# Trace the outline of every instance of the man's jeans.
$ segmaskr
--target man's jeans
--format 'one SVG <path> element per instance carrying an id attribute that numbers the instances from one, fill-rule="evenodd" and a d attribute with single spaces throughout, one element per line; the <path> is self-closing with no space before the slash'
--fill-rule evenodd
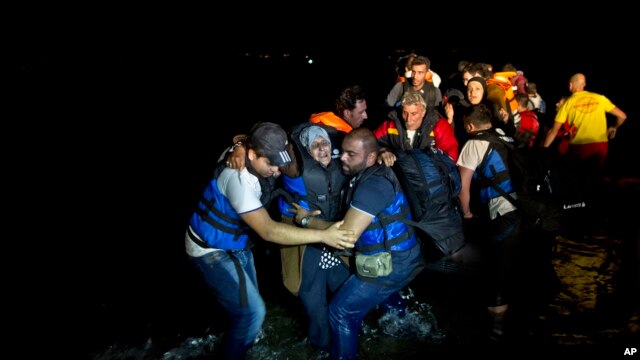
<path id="1" fill-rule="evenodd" d="M 216 251 L 200 257 L 190 257 L 191 260 L 202 273 L 207 284 L 212 290 L 215 296 L 228 313 L 230 318 L 230 327 L 226 330 L 222 344 L 223 359 L 237 359 L 244 358 L 246 352 L 251 346 L 259 333 L 265 317 L 266 310 L 264 302 L 259 293 L 253 255 L 251 250 L 234 251 L 232 255 L 224 251 Z M 237 266 L 232 258 L 237 259 Z M 193 306 L 206 306 L 206 304 L 197 305 Z"/>
<path id="2" fill-rule="evenodd" d="M 392 252 L 392 272 L 388 276 L 371 279 L 363 280 L 354 275 L 349 278 L 332 299 L 329 306 L 329 319 L 331 331 L 332 353 L 332 359 L 358 359 L 358 339 L 364 317 L 376 306 L 410 283 L 424 267 L 424 258 L 422 257 L 420 245 L 418 244 L 408 250 L 400 252 Z"/>

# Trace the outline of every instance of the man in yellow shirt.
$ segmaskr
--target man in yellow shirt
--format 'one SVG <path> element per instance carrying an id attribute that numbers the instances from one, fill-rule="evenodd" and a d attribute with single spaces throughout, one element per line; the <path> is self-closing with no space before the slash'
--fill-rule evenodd
<path id="1" fill-rule="evenodd" d="M 566 156 L 567 165 L 570 166 L 571 172 L 577 182 L 574 187 L 579 191 L 583 200 L 589 201 L 591 196 L 598 197 L 604 178 L 604 167 L 608 149 L 608 140 L 614 138 L 618 128 L 625 122 L 627 115 L 617 107 L 605 96 L 585 90 L 586 78 L 584 74 L 578 73 L 570 78 L 569 89 L 572 94 L 559 109 L 555 118 L 553 127 L 549 130 L 543 143 L 543 147 L 549 147 L 553 142 L 560 129 L 567 123 L 570 133 L 569 147 Z M 616 117 L 616 123 L 609 127 L 607 123 L 607 113 Z"/>
<path id="2" fill-rule="evenodd" d="M 599 165 L 603 167 L 608 148 L 608 139 L 614 139 L 618 127 L 622 125 L 626 119 L 626 114 L 612 103 L 608 98 L 602 95 L 584 90 L 586 83 L 585 75 L 579 73 L 572 76 L 569 83 L 569 89 L 572 94 L 560 108 L 555 118 L 554 125 L 547 134 L 543 146 L 548 147 L 552 143 L 561 127 L 566 122 L 571 130 L 570 153 L 582 160 L 592 157 L 596 157 Z M 617 119 L 616 124 L 610 127 L 607 126 L 606 112 L 614 115 Z"/>

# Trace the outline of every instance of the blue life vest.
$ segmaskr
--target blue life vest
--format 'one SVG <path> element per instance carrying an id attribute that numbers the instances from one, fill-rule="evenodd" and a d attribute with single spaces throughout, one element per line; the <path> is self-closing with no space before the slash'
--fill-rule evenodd
<path id="1" fill-rule="evenodd" d="M 346 197 L 346 204 L 350 203 L 353 196 L 353 192 L 359 183 L 363 182 L 370 176 L 382 176 L 392 183 L 395 194 L 394 200 L 380 213 L 373 218 L 371 223 L 361 235 L 355 244 L 356 250 L 368 255 L 386 251 L 402 251 L 410 249 L 417 244 L 417 240 L 413 228 L 405 224 L 402 219 L 412 219 L 406 198 L 395 175 L 391 169 L 381 164 L 376 164 L 364 170 L 364 171 L 350 182 Z"/>
<path id="2" fill-rule="evenodd" d="M 220 174 L 225 167 L 224 161 L 215 170 L 213 179 L 208 183 L 194 213 L 191 217 L 189 224 L 191 228 L 206 244 L 198 244 L 202 246 L 226 250 L 241 250 L 247 248 L 247 244 L 249 236 L 248 233 L 249 228 L 242 220 L 240 216 L 231 205 L 229 201 L 220 191 L 217 184 L 217 180 Z"/>
<path id="3" fill-rule="evenodd" d="M 500 129 L 480 132 L 470 135 L 470 139 L 478 139 L 488 141 L 490 145 L 483 159 L 474 172 L 473 179 L 479 187 L 479 199 L 483 204 L 487 204 L 489 200 L 501 196 L 499 192 L 490 185 L 491 184 L 476 173 L 481 171 L 486 178 L 491 180 L 501 188 L 505 193 L 509 194 L 515 191 L 512 182 L 509 171 L 508 162 L 508 144 L 513 144 L 513 138 L 496 132 Z"/>

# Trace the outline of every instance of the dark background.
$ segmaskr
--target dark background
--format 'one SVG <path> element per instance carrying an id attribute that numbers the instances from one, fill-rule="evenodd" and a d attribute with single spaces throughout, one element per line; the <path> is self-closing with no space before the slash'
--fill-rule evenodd
<path id="1" fill-rule="evenodd" d="M 10 255 L 27 255 L 25 266 L 37 268 L 37 277 L 14 276 L 16 301 L 30 321 L 19 321 L 15 327 L 32 336 L 44 332 L 58 339 L 56 347 L 94 351 L 119 341 L 143 339 L 153 332 L 188 331 L 183 309 L 208 305 L 200 303 L 205 290 L 186 261 L 182 239 L 188 219 L 221 151 L 230 144 L 232 135 L 245 132 L 257 121 L 274 121 L 286 127 L 307 120 L 311 113 L 332 110 L 333 101 L 343 86 L 360 83 L 368 91 L 369 119 L 365 126 L 374 127 L 384 118 L 380 106 L 394 81 L 396 58 L 412 50 L 429 57 L 433 68 L 445 81 L 461 60 L 488 62 L 498 69 L 508 61 L 523 70 L 547 103 L 549 113 L 560 96 L 568 95 L 567 80 L 576 72 L 586 73 L 588 90 L 604 94 L 629 115 L 627 121 L 610 144 L 609 172 L 614 176 L 638 177 L 637 150 L 631 142 L 639 130 L 635 105 L 632 46 L 620 38 L 629 35 L 612 20 L 603 24 L 596 13 L 589 17 L 588 28 L 600 30 L 609 41 L 602 41 L 590 32 L 574 34 L 571 26 L 548 29 L 558 35 L 544 36 L 539 33 L 546 24 L 561 23 L 561 15 L 535 16 L 537 31 L 512 40 L 513 46 L 504 46 L 504 41 L 481 36 L 478 44 L 470 46 L 466 40 L 475 30 L 464 27 L 437 26 L 428 40 L 408 41 L 412 37 L 393 27 L 346 22 L 340 16 L 329 16 L 320 23 L 299 16 L 289 23 L 231 16 L 232 26 L 220 26 L 221 11 L 207 20 L 171 15 L 171 9 L 164 9 L 162 17 L 155 18 L 150 14 L 96 21 L 91 15 L 71 24 L 62 19 L 49 26 L 17 25 L 9 34 L 9 105 L 15 108 L 5 131 L 9 167 L 9 198 L 17 200 L 12 205 L 12 228 L 20 234 Z M 396 30 L 399 36 L 378 35 Z"/>

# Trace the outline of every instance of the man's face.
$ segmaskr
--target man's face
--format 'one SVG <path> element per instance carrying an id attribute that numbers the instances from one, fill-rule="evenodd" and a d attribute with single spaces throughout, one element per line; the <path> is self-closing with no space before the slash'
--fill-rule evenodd
<path id="1" fill-rule="evenodd" d="M 403 105 L 402 116 L 405 122 L 407 130 L 415 130 L 419 129 L 423 121 L 424 115 L 425 117 L 426 109 L 422 105 L 418 104 L 413 104 L 411 105 Z"/>
<path id="2" fill-rule="evenodd" d="M 467 71 L 465 71 L 462 76 L 464 86 L 467 86 L 470 79 L 474 77 L 474 75 Z"/>
<path id="3" fill-rule="evenodd" d="M 419 90 L 424 86 L 425 80 L 427 73 L 428 70 L 426 64 L 423 64 L 419 65 L 412 65 L 412 82 L 414 89 Z"/>
<path id="4" fill-rule="evenodd" d="M 342 164 L 342 170 L 345 175 L 352 176 L 357 174 L 367 168 L 367 156 L 363 147 L 362 141 L 348 138 L 345 138 L 342 144 L 342 153 L 340 157 Z"/>
<path id="5" fill-rule="evenodd" d="M 254 170 L 260 175 L 264 177 L 276 176 L 276 177 L 280 175 L 280 171 L 278 167 L 271 164 L 270 160 L 265 156 L 258 156 L 256 152 L 252 148 L 249 151 L 249 159 Z"/>
<path id="6" fill-rule="evenodd" d="M 368 117 L 367 112 L 367 105 L 366 100 L 358 100 L 354 109 L 350 110 L 344 110 L 344 120 L 352 126 L 352 128 L 359 128 L 362 124 Z"/>
<path id="7" fill-rule="evenodd" d="M 473 131 L 473 127 L 470 121 L 467 120 L 469 119 L 464 118 L 463 120 L 463 124 L 464 128 L 467 133 L 471 133 Z"/>

